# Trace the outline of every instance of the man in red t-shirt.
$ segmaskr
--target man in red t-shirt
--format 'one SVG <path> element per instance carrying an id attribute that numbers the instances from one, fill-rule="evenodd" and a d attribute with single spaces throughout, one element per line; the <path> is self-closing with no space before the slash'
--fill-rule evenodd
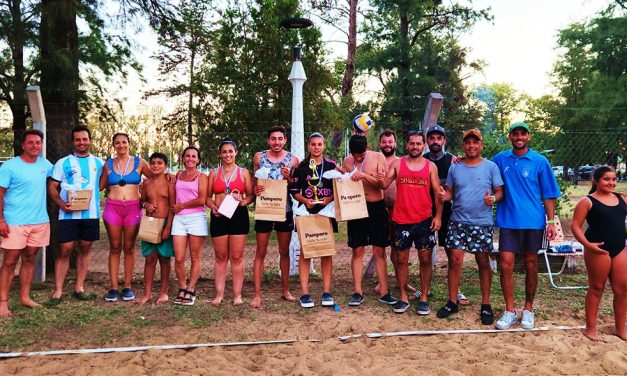
<path id="1" fill-rule="evenodd" d="M 387 188 L 392 182 L 396 180 L 397 196 L 392 218 L 394 225 L 393 244 L 398 253 L 397 265 L 398 269 L 397 278 L 397 283 L 400 289 L 400 299 L 394 306 L 394 313 L 404 313 L 409 307 L 406 285 L 408 281 L 408 268 L 409 250 L 412 244 L 418 249 L 420 264 L 421 291 L 429 291 L 432 272 L 431 255 L 435 242 L 434 232 L 440 229 L 442 208 L 439 201 L 435 199 L 435 216 L 432 216 L 432 202 L 429 191 L 440 192 L 441 188 L 436 165 L 426 159 L 422 155 L 425 145 L 425 135 L 418 132 L 408 132 L 406 139 L 406 147 L 407 155 L 392 162 L 388 169 L 383 188 Z M 417 309 L 418 315 L 428 315 L 430 311 L 426 293 L 420 297 Z"/>

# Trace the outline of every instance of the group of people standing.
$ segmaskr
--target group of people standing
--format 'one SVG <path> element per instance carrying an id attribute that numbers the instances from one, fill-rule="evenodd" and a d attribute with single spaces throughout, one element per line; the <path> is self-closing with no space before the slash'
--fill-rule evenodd
<path id="1" fill-rule="evenodd" d="M 0 231 L 4 260 L 0 275 L 0 316 L 10 316 L 8 297 L 16 262 L 21 256 L 20 303 L 31 308 L 39 305 L 28 297 L 37 249 L 48 244 L 50 233 L 46 211 L 46 191 L 59 208 L 58 251 L 55 261 L 55 285 L 50 304 L 60 304 L 72 250 L 78 250 L 76 286 L 72 296 L 80 301 L 94 298 L 83 290 L 92 242 L 99 239 L 100 189 L 108 191 L 102 216 L 110 242 L 109 261 L 110 286 L 105 301 L 135 300 L 132 284 L 136 238 L 142 214 L 165 220 L 160 243 L 140 242 L 145 261 L 145 293 L 140 302 L 149 302 L 157 261 L 161 267 L 161 290 L 156 303 L 167 302 L 170 260 L 174 256 L 178 290 L 173 304 L 194 305 L 197 296 L 196 285 L 201 272 L 200 254 L 207 234 L 211 236 L 215 253 L 215 296 L 211 303 L 217 306 L 223 302 L 229 261 L 231 265 L 234 305 L 242 304 L 243 254 L 249 227 L 248 205 L 265 189 L 253 175 L 260 167 L 269 169 L 269 179 L 286 179 L 295 204 L 316 215 L 333 201 L 333 183 L 323 173 L 336 169 L 351 173 L 351 180 L 362 182 L 369 216 L 347 222 L 348 244 L 352 251 L 351 267 L 355 292 L 347 299 L 350 306 L 360 306 L 366 298 L 362 286 L 364 248 L 371 244 L 378 282 L 378 300 L 400 314 L 409 308 L 409 293 L 416 291 L 418 315 L 430 315 L 429 302 L 433 251 L 437 244 L 445 248 L 448 259 L 448 302 L 436 312 L 438 318 L 447 318 L 469 302 L 460 290 L 461 268 L 465 252 L 474 254 L 479 270 L 482 299 L 479 314 L 482 324 L 491 325 L 496 319 L 489 300 L 492 278 L 490 255 L 498 253 L 500 260 L 500 278 L 506 308 L 495 324 L 498 329 L 509 329 L 519 321 L 514 300 L 514 261 L 517 254 L 523 255 L 525 274 L 525 300 L 519 325 L 528 330 L 535 326 L 533 304 L 537 286 L 537 254 L 545 236 L 551 241 L 555 236 L 555 201 L 561 194 L 548 160 L 528 147 L 531 137 L 527 123 L 512 123 L 508 136 L 513 148 L 497 154 L 492 161 L 482 158 L 483 138 L 477 129 L 466 130 L 462 138 L 463 157 L 457 158 L 445 152 L 446 131 L 436 124 L 425 132 L 408 132 L 405 137 L 405 156 L 396 156 L 396 133 L 386 129 L 379 136 L 380 153 L 369 149 L 366 135 L 355 133 L 349 140 L 349 155 L 340 166 L 325 156 L 325 139 L 319 132 L 310 134 L 307 144 L 308 156 L 302 161 L 284 149 L 288 138 L 283 126 L 272 126 L 267 133 L 268 149 L 255 154 L 253 174 L 236 163 L 237 143 L 227 139 L 219 143 L 220 166 L 206 175 L 200 171 L 201 153 L 195 146 L 186 147 L 181 157 L 184 168 L 175 175 L 167 174 L 168 158 L 159 152 L 151 155 L 148 162 L 130 154 L 130 139 L 124 132 L 113 135 L 114 158 L 103 161 L 90 153 L 90 130 L 79 125 L 72 130 L 73 153 L 53 165 L 39 156 L 43 139 L 41 132 L 29 129 L 22 139 L 23 154 L 5 163 L 0 170 Z M 598 340 L 595 324 L 600 297 L 608 275 L 613 287 L 617 335 L 626 340 L 625 323 L 627 279 L 622 228 L 627 208 L 624 195 L 615 194 L 616 174 L 610 166 L 596 170 L 592 180 L 597 190 L 578 204 L 573 221 L 573 234 L 584 246 L 591 287 L 586 298 L 587 336 Z M 294 226 L 293 205 L 287 204 L 285 222 L 255 220 L 257 246 L 254 264 L 254 295 L 250 306 L 260 308 L 264 261 L 271 232 L 276 231 L 279 248 L 283 300 L 295 301 L 288 288 L 290 239 Z M 299 261 L 300 297 L 297 302 L 305 309 L 316 306 L 309 289 L 309 260 L 301 253 Z M 332 306 L 332 256 L 321 257 L 322 285 L 321 306 Z M 409 251 L 412 245 L 419 251 L 420 285 L 418 292 L 409 284 Z M 396 299 L 387 286 L 386 246 L 392 246 L 391 258 L 400 294 Z M 87 210 L 72 210 L 72 197 L 81 190 L 91 197 Z M 229 219 L 218 210 L 228 195 L 239 204 Z M 122 252 L 124 256 L 124 285 L 119 292 L 118 277 Z M 494 225 L 500 228 L 499 246 L 496 251 L 493 240 Z M 188 248 L 191 264 L 188 280 L 186 265 Z M 581 227 L 586 218 L 590 227 L 584 235 Z M 208 226 L 205 207 L 211 210 Z M 337 233 L 337 222 L 331 218 L 332 226 Z M 492 216 L 496 204 L 496 224 Z"/>

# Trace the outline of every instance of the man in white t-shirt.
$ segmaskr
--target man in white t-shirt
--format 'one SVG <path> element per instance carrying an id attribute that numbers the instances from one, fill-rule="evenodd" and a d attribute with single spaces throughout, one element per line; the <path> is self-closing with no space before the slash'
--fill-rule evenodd
<path id="1" fill-rule="evenodd" d="M 70 264 L 70 257 L 75 247 L 78 253 L 77 264 L 77 275 L 75 289 L 72 297 L 78 300 L 89 300 L 95 297 L 84 293 L 84 283 L 88 269 L 92 242 L 99 239 L 99 221 L 100 215 L 99 182 L 102 171 L 103 161 L 90 153 L 91 133 L 87 127 L 79 125 L 72 129 L 71 134 L 73 153 L 58 160 L 55 165 L 48 186 L 48 192 L 50 197 L 59 208 L 59 216 L 57 240 L 59 244 L 59 250 L 55 260 L 55 284 L 52 297 L 46 304 L 50 306 L 58 305 L 61 301 L 63 286 Z M 88 208 L 84 210 L 78 210 L 72 206 L 77 205 L 79 196 L 83 205 L 88 198 Z"/>

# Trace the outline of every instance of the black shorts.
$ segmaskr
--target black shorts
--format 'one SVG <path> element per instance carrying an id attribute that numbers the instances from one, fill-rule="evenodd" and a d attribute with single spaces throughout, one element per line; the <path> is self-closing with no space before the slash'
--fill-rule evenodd
<path id="1" fill-rule="evenodd" d="M 514 229 L 500 228 L 499 243 L 499 252 L 510 252 L 518 254 L 529 253 L 537 253 L 540 248 L 541 250 L 544 237 L 544 230 L 536 229 Z"/>
<path id="2" fill-rule="evenodd" d="M 418 223 L 412 224 L 402 224 L 394 223 L 394 238 L 393 247 L 398 251 L 402 251 L 409 250 L 413 243 L 418 250 L 425 249 L 432 249 L 435 245 L 435 235 L 430 229 L 432 218 L 428 218 Z"/>
<path id="3" fill-rule="evenodd" d="M 390 244 L 388 234 L 389 219 L 387 209 L 383 200 L 375 202 L 367 202 L 368 217 L 364 218 L 347 221 L 348 247 L 355 248 L 362 246 L 372 245 L 385 248 Z"/>
<path id="4" fill-rule="evenodd" d="M 70 219 L 66 220 L 58 220 L 58 228 L 57 241 L 62 244 L 79 240 L 88 241 L 94 241 L 100 239 L 99 219 Z"/>
<path id="5" fill-rule="evenodd" d="M 442 209 L 441 226 L 437 233 L 438 233 L 438 245 L 444 247 L 445 247 L 446 239 L 448 232 L 448 227 L 450 219 L 452 212 L 452 204 L 449 202 L 444 202 Z"/>
<path id="6" fill-rule="evenodd" d="M 211 214 L 210 229 L 210 234 L 212 237 L 216 237 L 228 235 L 247 235 L 249 231 L 249 222 L 248 209 L 240 205 L 235 211 L 231 219 L 224 216 L 217 217 Z"/>
<path id="7" fill-rule="evenodd" d="M 283 222 L 274 221 L 256 220 L 254 227 L 255 232 L 262 233 L 268 233 L 273 231 L 280 232 L 292 232 L 294 229 L 294 222 L 293 213 L 293 211 L 286 212 L 286 220 Z"/>

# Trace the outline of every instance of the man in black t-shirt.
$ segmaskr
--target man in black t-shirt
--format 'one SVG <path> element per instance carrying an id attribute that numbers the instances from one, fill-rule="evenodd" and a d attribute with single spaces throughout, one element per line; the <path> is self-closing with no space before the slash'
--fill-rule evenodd
<path id="1" fill-rule="evenodd" d="M 449 169 L 456 158 L 453 154 L 445 152 L 444 147 L 446 143 L 446 132 L 444 128 L 438 125 L 435 125 L 427 129 L 426 135 L 429 152 L 425 153 L 423 157 L 433 162 L 437 166 L 441 187 L 445 185 Z M 443 247 L 445 243 L 445 239 L 447 234 L 449 220 L 452 212 L 452 206 L 451 202 L 444 202 L 442 208 L 442 218 L 441 227 L 438 233 L 438 244 Z M 468 305 L 469 303 L 466 297 L 458 290 L 457 299 L 457 303 L 461 305 Z M 415 296 L 419 297 L 422 291 L 417 291 Z M 432 191 L 432 200 L 437 199 Z M 448 257 L 449 250 L 445 248 Z"/>

